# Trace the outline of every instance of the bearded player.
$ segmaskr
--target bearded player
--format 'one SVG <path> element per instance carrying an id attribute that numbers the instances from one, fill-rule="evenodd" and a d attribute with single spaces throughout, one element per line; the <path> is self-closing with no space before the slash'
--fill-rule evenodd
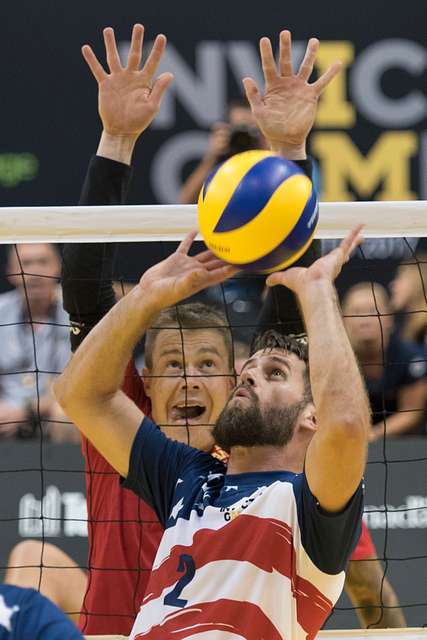
<path id="1" fill-rule="evenodd" d="M 130 493 L 119 489 L 113 469 L 86 440 L 84 446 L 87 470 L 89 513 L 90 574 L 81 623 L 87 633 L 127 633 L 145 589 L 149 570 L 161 536 L 162 530 L 153 511 Z M 112 31 L 107 29 L 104 34 L 111 69 L 108 78 L 87 47 L 83 52 L 100 84 L 100 106 L 104 129 L 97 156 L 92 159 L 82 196 L 81 204 L 122 204 L 125 200 L 130 178 L 129 166 L 136 139 L 149 122 L 158 107 L 149 101 L 130 120 L 123 117 L 128 103 L 133 100 L 135 68 L 142 45 L 142 27 L 135 25 L 127 69 L 122 69 L 116 57 L 117 52 Z M 75 322 L 72 339 L 74 350 L 90 329 L 115 302 L 111 282 L 113 245 L 91 245 L 69 245 L 64 252 L 64 298 L 66 306 Z M 309 170 L 304 144 L 314 117 L 311 112 L 308 122 L 298 122 L 302 127 L 300 143 L 287 143 L 285 130 L 280 150 L 289 158 L 298 161 L 305 170 Z M 150 401 L 145 392 L 140 378 L 131 363 L 124 388 L 144 412 L 151 412 Z M 287 102 L 274 107 L 282 109 L 282 120 L 286 121 L 287 112 L 296 114 L 295 103 L 304 87 L 295 76 L 292 91 L 288 86 L 280 89 Z M 164 47 L 164 40 L 161 36 L 156 42 L 146 70 L 145 82 L 149 83 Z M 221 343 L 224 357 L 224 375 L 230 375 L 230 344 L 223 332 L 214 332 L 213 339 Z M 279 297 L 286 310 L 281 319 L 288 319 L 292 309 L 296 309 L 292 294 L 283 288 Z M 210 449 L 212 439 L 206 436 L 206 429 L 200 429 L 190 420 L 192 437 L 204 431 L 200 441 L 191 440 L 195 444 Z M 306 58 L 306 74 L 311 71 L 317 43 L 312 40 Z M 216 411 L 221 409 L 230 381 L 223 377 L 224 386 L 217 399 Z M 363 588 L 364 604 L 369 604 L 370 589 Z M 297 332 L 300 325 L 298 321 L 286 326 Z M 182 439 L 188 442 L 188 428 L 182 428 Z M 377 593 L 372 588 L 370 602 L 377 601 Z M 113 102 L 113 97 L 121 96 L 121 103 Z M 202 380 L 209 387 L 211 383 L 207 377 Z M 217 317 L 219 324 L 225 325 L 224 319 Z M 162 82 L 168 82 L 168 76 L 163 76 Z M 361 588 L 367 584 L 360 578 Z M 198 313 L 194 309 L 192 322 Z M 129 131 L 132 123 L 135 131 Z M 99 280 L 104 281 L 100 289 Z"/>
<path id="2" fill-rule="evenodd" d="M 333 282 L 360 239 L 360 229 L 355 229 L 337 249 L 307 268 L 295 267 L 268 277 L 267 285 L 286 285 L 298 296 L 310 344 L 309 357 L 297 343 L 275 336 L 263 338 L 241 372 L 241 383 L 232 394 L 213 429 L 214 440 L 229 453 L 228 467 L 194 448 L 167 438 L 120 390 L 130 357 L 140 337 L 164 310 L 203 289 L 234 275 L 233 267 L 225 266 L 208 251 L 191 258 L 187 255 L 195 234 L 190 234 L 171 257 L 147 271 L 136 288 L 115 305 L 91 333 L 55 384 L 55 393 L 64 411 L 126 480 L 124 484 L 152 505 L 165 530 L 153 567 L 143 604 L 130 638 L 191 638 L 206 630 L 217 630 L 217 637 L 233 632 L 246 638 L 315 637 L 343 589 L 345 567 L 359 534 L 363 507 L 362 477 L 365 465 L 370 415 L 365 388 L 342 321 Z"/>

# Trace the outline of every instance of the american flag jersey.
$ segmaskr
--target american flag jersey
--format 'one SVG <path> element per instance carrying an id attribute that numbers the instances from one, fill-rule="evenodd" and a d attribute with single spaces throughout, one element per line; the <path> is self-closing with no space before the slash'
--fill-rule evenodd
<path id="1" fill-rule="evenodd" d="M 227 474 L 222 462 L 189 446 L 169 439 L 146 417 L 133 444 L 128 476 L 124 484 L 138 494 L 154 508 L 165 530 L 153 567 L 144 599 L 130 636 L 132 640 L 155 640 L 196 638 L 200 640 L 276 640 L 313 639 L 329 615 L 342 590 L 345 577 L 344 569 L 359 536 L 363 503 L 362 483 L 344 511 L 337 514 L 324 514 L 311 492 L 305 474 L 285 471 Z"/>

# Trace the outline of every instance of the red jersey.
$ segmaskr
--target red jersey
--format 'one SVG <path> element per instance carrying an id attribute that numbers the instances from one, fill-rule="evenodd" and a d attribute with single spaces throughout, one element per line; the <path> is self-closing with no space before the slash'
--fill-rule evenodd
<path id="1" fill-rule="evenodd" d="M 82 446 L 85 462 L 88 515 L 88 541 L 89 545 L 88 568 L 88 583 L 80 617 L 79 626 L 84 633 L 89 635 L 110 634 L 128 635 L 141 605 L 154 559 L 164 531 L 154 511 L 132 492 L 121 487 L 119 475 L 87 440 L 83 439 Z M 123 390 L 147 416 L 151 414 L 150 402 L 145 393 L 142 381 L 131 361 L 127 371 Z"/>
<path id="2" fill-rule="evenodd" d="M 357 544 L 350 559 L 351 560 L 366 560 L 378 557 L 377 556 L 376 550 L 370 533 L 366 525 L 362 519 L 361 535 Z"/>

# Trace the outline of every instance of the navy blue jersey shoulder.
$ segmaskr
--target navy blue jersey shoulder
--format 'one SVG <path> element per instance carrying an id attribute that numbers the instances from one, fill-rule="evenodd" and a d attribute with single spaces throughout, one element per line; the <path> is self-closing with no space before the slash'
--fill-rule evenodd
<path id="1" fill-rule="evenodd" d="M 162 432 L 149 418 L 145 417 L 138 431 L 133 444 L 130 459 L 128 476 L 123 483 L 124 487 L 130 489 L 150 505 L 155 511 L 161 523 L 166 526 L 172 510 L 175 490 L 185 474 L 186 482 L 186 488 L 192 486 L 196 495 L 208 476 L 212 474 L 225 474 L 225 466 L 219 461 L 207 454 L 185 444 L 169 439 Z"/>
<path id="2" fill-rule="evenodd" d="M 83 637 L 77 628 L 58 607 L 37 591 L 9 585 L 0 585 L 0 640 L 83 640 Z"/>
<path id="3" fill-rule="evenodd" d="M 316 498 L 311 492 L 305 473 L 296 476 L 293 485 L 297 508 L 302 545 L 316 567 L 326 573 L 333 575 L 343 571 L 360 537 L 363 508 L 364 486 L 362 481 L 344 510 L 338 513 L 328 513 L 322 510 Z"/>
<path id="4" fill-rule="evenodd" d="M 187 520 L 195 509 L 201 516 L 208 505 L 214 505 L 225 509 L 251 496 L 262 486 L 268 486 L 278 481 L 292 483 L 296 503 L 303 547 L 315 565 L 325 573 L 336 574 L 343 570 L 360 536 L 363 501 L 363 488 L 362 483 L 345 509 L 336 515 L 323 512 L 308 485 L 305 474 L 296 474 L 284 471 L 227 475 L 225 466 L 211 456 L 187 445 L 171 440 L 164 435 L 151 420 L 145 417 L 133 444 L 130 461 L 129 474 L 123 485 L 132 490 L 154 508 L 164 527 L 173 526 L 178 516 Z"/>

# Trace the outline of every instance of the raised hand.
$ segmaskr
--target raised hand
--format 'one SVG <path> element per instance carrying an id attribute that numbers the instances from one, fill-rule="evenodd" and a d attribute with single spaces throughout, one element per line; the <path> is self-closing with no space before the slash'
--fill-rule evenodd
<path id="1" fill-rule="evenodd" d="M 348 261 L 353 250 L 362 243 L 363 239 L 362 233 L 363 225 L 359 225 L 349 233 L 347 237 L 343 239 L 339 246 L 326 255 L 318 259 L 309 268 L 297 267 L 292 267 L 284 271 L 271 274 L 266 281 L 267 286 L 271 287 L 279 284 L 285 286 L 298 294 L 304 286 L 308 284 L 317 283 L 322 280 L 325 281 L 333 282 L 339 274 L 344 264 Z"/>
<path id="2" fill-rule="evenodd" d="M 139 286 L 144 290 L 144 296 L 149 296 L 154 306 L 160 310 L 175 304 L 197 293 L 203 289 L 219 284 L 237 273 L 238 269 L 223 262 L 208 250 L 204 251 L 193 257 L 188 255 L 191 246 L 198 232 L 194 230 L 183 240 L 176 251 L 166 259 L 146 271 L 140 281 Z"/>
<path id="3" fill-rule="evenodd" d="M 297 73 L 293 72 L 291 33 L 285 30 L 280 33 L 279 64 L 277 68 L 274 58 L 271 41 L 264 36 L 260 41 L 260 54 L 265 83 L 265 91 L 263 96 L 255 81 L 248 77 L 243 80 L 245 91 L 257 124 L 273 150 L 281 152 L 283 147 L 304 149 L 305 142 L 315 120 L 318 98 L 340 70 L 341 65 L 338 61 L 313 83 L 309 83 L 320 41 L 315 38 L 309 40 L 303 61 Z"/>
<path id="4" fill-rule="evenodd" d="M 131 43 L 126 66 L 124 68 L 120 61 L 113 29 L 109 27 L 103 30 L 107 62 L 110 73 L 106 72 L 89 45 L 83 45 L 82 54 L 98 84 L 99 90 L 98 102 L 99 112 L 105 133 L 115 136 L 129 136 L 136 139 L 150 124 L 159 110 L 162 99 L 173 78 L 172 73 L 163 73 L 153 83 L 153 79 L 166 46 L 166 38 L 163 34 L 157 36 L 147 60 L 142 69 L 139 68 L 141 63 L 144 31 L 144 27 L 140 24 L 135 24 L 133 28 Z"/>

